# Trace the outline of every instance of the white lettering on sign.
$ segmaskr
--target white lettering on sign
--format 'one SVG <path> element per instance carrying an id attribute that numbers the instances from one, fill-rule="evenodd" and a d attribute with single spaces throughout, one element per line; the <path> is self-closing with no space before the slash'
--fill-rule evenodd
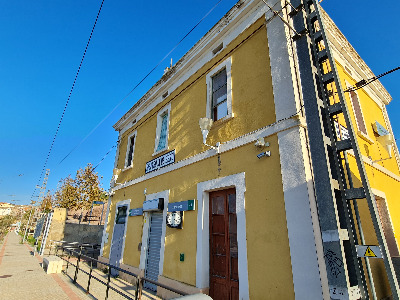
<path id="1" fill-rule="evenodd" d="M 150 161 L 146 163 L 146 168 L 145 172 L 146 174 L 153 171 L 158 170 L 158 169 L 166 166 L 175 162 L 175 150 L 174 150 L 165 154 Z"/>

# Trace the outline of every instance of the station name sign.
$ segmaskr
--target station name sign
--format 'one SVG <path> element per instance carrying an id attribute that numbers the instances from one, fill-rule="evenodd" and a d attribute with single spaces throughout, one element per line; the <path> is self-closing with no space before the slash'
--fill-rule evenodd
<path id="1" fill-rule="evenodd" d="M 185 201 L 177 202 L 168 204 L 168 210 L 169 212 L 176 211 L 191 211 L 195 210 L 195 200 L 187 200 Z"/>
<path id="2" fill-rule="evenodd" d="M 160 168 L 164 167 L 171 164 L 175 162 L 175 150 L 173 150 L 169 152 L 150 161 L 146 163 L 146 167 L 145 172 L 146 174 L 157 170 Z"/>

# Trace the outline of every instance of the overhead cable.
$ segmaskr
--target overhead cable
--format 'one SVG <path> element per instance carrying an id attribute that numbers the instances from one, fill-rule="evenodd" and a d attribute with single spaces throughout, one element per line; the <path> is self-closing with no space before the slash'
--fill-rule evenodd
<path id="1" fill-rule="evenodd" d="M 57 136 L 67 108 L 73 91 L 80 71 L 90 43 L 95 28 L 101 11 L 104 3 L 104 0 L 102 0 L 101 4 L 99 9 L 94 23 L 88 40 L 83 54 L 77 71 L 71 88 L 67 99 L 62 113 L 55 133 L 53 137 L 52 142 L 43 166 L 37 185 L 39 185 L 43 176 L 45 170 L 55 142 Z M 35 189 L 31 197 L 32 198 L 35 193 L 36 189 Z"/>
<path id="2" fill-rule="evenodd" d="M 132 89 L 99 123 L 72 149 L 59 163 L 60 164 L 86 140 L 105 120 L 109 118 L 109 117 L 130 95 L 133 92 L 139 87 L 148 76 L 152 74 L 154 70 L 158 68 L 163 62 L 181 43 L 212 11 L 219 5 L 222 0 L 219 0 L 197 23 L 196 25 L 191 28 L 185 36 L 181 38 L 177 44 L 154 66 Z"/>

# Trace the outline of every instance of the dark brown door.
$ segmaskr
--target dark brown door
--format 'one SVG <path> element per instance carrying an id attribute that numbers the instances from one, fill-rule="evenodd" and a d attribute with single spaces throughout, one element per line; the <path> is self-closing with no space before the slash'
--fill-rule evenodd
<path id="1" fill-rule="evenodd" d="M 237 230 L 236 205 L 236 198 L 235 189 L 229 189 L 210 193 L 210 207 L 209 205 L 210 219 L 209 227 L 210 235 L 210 296 L 216 300 L 232 300 L 239 299 L 238 257 Z"/>

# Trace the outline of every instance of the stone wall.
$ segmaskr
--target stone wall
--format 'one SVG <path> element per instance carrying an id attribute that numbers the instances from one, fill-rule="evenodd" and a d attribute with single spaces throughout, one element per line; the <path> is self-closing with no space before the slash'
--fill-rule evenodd
<path id="1" fill-rule="evenodd" d="M 49 249 L 50 245 L 50 241 L 58 241 L 63 240 L 69 242 L 90 243 L 94 243 L 101 244 L 102 235 L 103 231 L 103 225 L 99 225 L 77 224 L 66 223 L 67 213 L 67 209 L 63 208 L 56 208 L 53 213 L 53 217 L 49 233 L 47 238 L 46 245 L 45 249 Z"/>

